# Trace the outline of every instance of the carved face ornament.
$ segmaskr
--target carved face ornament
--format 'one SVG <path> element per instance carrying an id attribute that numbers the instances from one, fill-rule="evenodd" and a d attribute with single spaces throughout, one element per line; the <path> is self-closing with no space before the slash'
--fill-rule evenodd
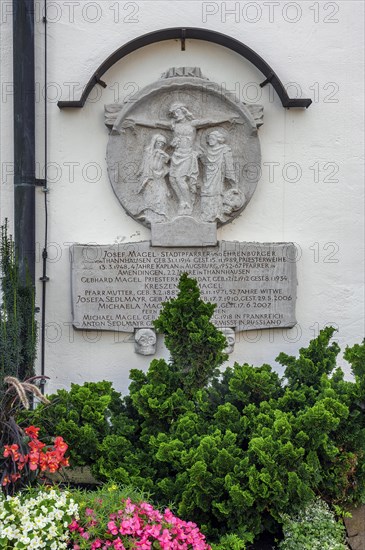
<path id="1" fill-rule="evenodd" d="M 230 354 L 233 352 L 235 343 L 235 333 L 233 329 L 231 328 L 222 328 L 221 331 L 225 337 L 227 342 L 227 346 L 226 347 L 223 351 L 228 354 Z"/>
<path id="2" fill-rule="evenodd" d="M 135 349 L 136 353 L 144 355 L 151 355 L 155 354 L 156 348 L 156 340 L 157 340 L 155 332 L 151 329 L 140 329 L 135 332 Z"/>

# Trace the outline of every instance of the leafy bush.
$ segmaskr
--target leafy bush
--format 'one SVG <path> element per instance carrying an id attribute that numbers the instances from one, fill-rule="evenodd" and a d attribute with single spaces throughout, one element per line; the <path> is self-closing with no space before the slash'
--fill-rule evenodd
<path id="1" fill-rule="evenodd" d="M 178 297 L 165 303 L 158 318 L 154 323 L 155 328 L 164 334 L 165 344 L 171 355 L 169 367 L 176 375 L 176 382 L 180 384 L 185 394 L 190 395 L 195 393 L 197 389 L 205 387 L 214 375 L 218 374 L 217 370 L 228 357 L 223 351 L 227 344 L 224 336 L 210 321 L 216 306 L 210 303 L 206 303 L 200 299 L 200 292 L 196 281 L 183 274 L 180 279 L 179 286 L 179 291 Z"/>
<path id="2" fill-rule="evenodd" d="M 90 382 L 83 385 L 72 384 L 70 391 L 60 390 L 48 397 L 50 404 L 46 406 L 40 406 L 33 411 L 25 412 L 20 416 L 24 419 L 41 428 L 41 436 L 45 437 L 56 433 L 64 437 L 70 447 L 70 464 L 81 466 L 95 462 L 99 456 L 98 446 L 106 435 L 110 433 L 112 418 L 122 412 L 123 408 L 119 393 L 114 390 L 110 382 L 103 381 L 94 383 Z"/>
<path id="3" fill-rule="evenodd" d="M 287 515 L 283 516 L 283 526 L 284 538 L 278 547 L 281 550 L 321 550 L 346 550 L 344 525 L 336 520 L 334 515 L 324 501 L 320 499 L 315 499 L 306 506 L 304 510 L 295 515 Z"/>
<path id="4" fill-rule="evenodd" d="M 39 407 L 36 425 L 48 422 L 51 414 L 58 420 L 57 431 L 62 436 L 77 449 L 76 459 L 93 465 L 93 473 L 101 479 L 137 486 L 152 493 L 161 505 L 173 503 L 179 516 L 197 522 L 212 540 L 220 541 L 221 548 L 241 549 L 263 531 L 280 531 L 283 514 L 299 511 L 318 494 L 337 505 L 361 502 L 365 497 L 365 485 L 364 344 L 347 349 L 345 356 L 353 366 L 355 381 L 346 381 L 336 363 L 339 347 L 330 341 L 335 330 L 328 326 L 305 348 L 300 349 L 298 358 L 281 353 L 277 359 L 285 368 L 283 380 L 267 365 L 255 368 L 247 364 L 236 364 L 220 374 L 218 369 L 224 360 L 225 337 L 209 322 L 215 305 L 202 303 L 196 282 L 184 276 L 180 281 L 178 298 L 165 303 L 155 327 L 164 331 L 171 360 L 154 359 L 147 373 L 132 369 L 129 393 L 121 402 L 116 395 L 106 407 L 96 406 L 102 419 L 100 431 L 93 419 L 85 420 L 79 413 L 71 430 L 69 424 L 74 410 L 91 406 L 89 394 L 82 393 L 79 404 L 60 409 Z M 85 428 L 96 432 L 91 445 L 79 444 Z M 88 392 L 91 388 L 87 385 L 70 391 Z M 64 404 L 70 400 L 66 393 L 61 394 Z"/>
<path id="5" fill-rule="evenodd" d="M 4 377 L 11 376 L 24 380 L 34 376 L 34 363 L 36 355 L 37 329 L 35 318 L 35 293 L 33 285 L 28 274 L 24 282 L 21 278 L 13 239 L 8 234 L 7 222 L 1 228 L 0 257 L 1 286 L 2 302 L 0 308 L 0 395 L 4 390 Z"/>
<path id="6" fill-rule="evenodd" d="M 236 535 L 234 534 L 231 534 L 223 536 L 218 544 L 213 544 L 212 546 L 212 550 L 245 550 L 246 546 L 245 543 Z"/>

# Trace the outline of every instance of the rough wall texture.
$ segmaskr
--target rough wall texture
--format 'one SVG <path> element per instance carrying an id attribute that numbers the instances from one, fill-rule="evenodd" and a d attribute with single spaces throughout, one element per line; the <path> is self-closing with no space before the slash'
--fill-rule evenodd
<path id="1" fill-rule="evenodd" d="M 49 69 L 47 89 L 43 77 L 43 1 L 36 0 L 37 157 L 39 177 L 43 170 L 43 96 L 47 93 L 49 116 L 49 254 L 47 295 L 46 372 L 51 378 L 47 391 L 85 380 L 111 379 L 122 392 L 127 388 L 129 368 L 147 368 L 150 358 L 135 354 L 130 335 L 74 331 L 71 325 L 71 301 L 69 247 L 73 242 L 105 244 L 150 239 L 150 230 L 127 216 L 114 195 L 108 179 L 105 156 L 108 135 L 103 122 L 104 104 L 122 101 L 153 81 L 171 66 L 200 66 L 205 75 L 246 102 L 264 104 L 265 122 L 260 131 L 262 154 L 262 174 L 254 196 L 241 216 L 218 232 L 218 239 L 263 242 L 285 241 L 296 242 L 299 251 L 297 267 L 298 277 L 297 325 L 293 328 L 239 333 L 231 361 L 255 363 L 273 362 L 279 352 L 296 353 L 327 323 L 338 327 L 337 338 L 342 347 L 361 340 L 363 332 L 363 130 L 363 63 L 361 49 L 363 34 L 363 3 L 355 1 L 319 2 L 286 2 L 116 1 L 49 1 L 48 48 Z M 96 68 L 118 47 L 144 33 L 173 26 L 191 26 L 209 28 L 229 35 L 247 44 L 268 62 L 287 86 L 290 96 L 310 97 L 314 101 L 308 110 L 284 110 L 271 86 L 259 87 L 264 78 L 254 66 L 233 52 L 214 44 L 187 39 L 185 52 L 177 41 L 155 44 L 136 51 L 113 66 L 103 78 L 109 84 L 106 89 L 96 86 L 83 109 L 59 111 L 56 101 L 76 98 Z M 12 215 L 12 117 L 11 1 L 3 0 L 1 6 L 1 218 Z M 37 189 L 37 272 L 41 274 L 41 250 L 44 232 L 44 195 Z M 160 338 L 156 356 L 166 354 Z M 42 290 L 39 285 L 37 297 L 40 304 Z"/>
<path id="2" fill-rule="evenodd" d="M 352 550 L 365 550 L 365 504 L 364 506 L 351 510 L 352 518 L 345 518 L 345 522 L 348 538 L 348 544 Z"/>

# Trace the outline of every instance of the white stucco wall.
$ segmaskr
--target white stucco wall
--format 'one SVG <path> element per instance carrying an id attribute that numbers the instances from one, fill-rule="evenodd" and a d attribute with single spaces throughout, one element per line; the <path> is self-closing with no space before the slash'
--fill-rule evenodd
<path id="1" fill-rule="evenodd" d="M 71 309 L 69 247 L 71 243 L 109 243 L 150 239 L 150 231 L 128 217 L 114 195 L 108 179 L 105 157 L 108 134 L 103 121 L 103 104 L 119 101 L 157 79 L 163 71 L 173 66 L 200 66 L 204 75 L 237 94 L 245 102 L 259 102 L 265 106 L 264 124 L 259 131 L 262 150 L 262 175 L 254 196 L 242 215 L 232 223 L 219 230 L 219 239 L 246 241 L 295 241 L 299 251 L 297 267 L 298 275 L 297 326 L 292 329 L 241 332 L 229 362 L 272 363 L 280 351 L 296 354 L 327 323 L 338 327 L 337 340 L 343 348 L 361 340 L 364 332 L 363 259 L 364 242 L 363 219 L 363 39 L 364 5 L 359 1 L 315 2 L 206 2 L 187 0 L 121 2 L 105 0 L 49 1 L 48 47 L 49 177 L 49 252 L 47 293 L 46 374 L 51 377 L 46 391 L 89 380 L 110 379 L 121 392 L 127 390 L 129 368 L 147 368 L 151 358 L 135 354 L 130 335 L 75 331 L 71 326 Z M 147 32 L 175 26 L 203 27 L 224 33 L 245 43 L 265 59 L 288 87 L 289 96 L 311 97 L 313 103 L 308 110 L 284 110 L 272 87 L 258 88 L 264 76 L 245 59 L 220 46 L 200 41 L 186 40 L 186 51 L 181 51 L 179 41 L 164 42 L 143 48 L 120 61 L 103 76 L 108 85 L 106 89 L 96 86 L 83 109 L 58 110 L 57 100 L 78 99 L 82 89 L 98 66 L 121 45 Z M 1 167 L 12 160 L 12 94 L 4 95 L 4 83 L 11 82 L 11 20 L 3 6 L 11 1 L 2 0 L 1 55 L 2 112 L 1 131 Z M 43 147 L 43 24 L 41 20 L 43 1 L 36 1 L 37 155 L 40 177 L 44 166 Z M 3 172 L 0 194 L 2 219 L 12 215 L 12 177 Z M 43 244 L 44 221 L 43 192 L 37 189 L 37 239 L 39 252 Z M 160 338 L 156 356 L 167 355 Z M 37 277 L 41 274 L 41 257 L 37 254 Z M 37 303 L 41 301 L 41 287 L 37 284 Z"/>

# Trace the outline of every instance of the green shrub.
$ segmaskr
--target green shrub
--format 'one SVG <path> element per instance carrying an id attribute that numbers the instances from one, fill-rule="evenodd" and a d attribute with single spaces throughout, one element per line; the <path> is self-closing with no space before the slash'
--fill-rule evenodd
<path id="1" fill-rule="evenodd" d="M 244 542 L 236 535 L 234 534 L 229 534 L 231 535 L 226 535 L 221 538 L 220 543 L 212 545 L 212 550 L 245 550 L 246 546 Z"/>
<path id="2" fill-rule="evenodd" d="M 326 503 L 320 499 L 316 499 L 308 504 L 305 508 L 296 515 L 287 515 L 283 516 L 283 526 L 284 538 L 278 547 L 281 550 L 321 550 L 346 550 L 345 537 L 345 529 L 343 523 L 335 520 L 335 516 Z"/>
<path id="3" fill-rule="evenodd" d="M 48 396 L 50 405 L 40 405 L 33 411 L 21 413 L 22 419 L 41 428 L 41 437 L 59 434 L 68 442 L 70 454 L 70 464 L 80 466 L 89 465 L 95 462 L 99 456 L 98 446 L 111 431 L 112 417 L 122 414 L 123 405 L 120 399 L 120 394 L 113 389 L 110 382 L 103 381 L 95 383 L 89 382 L 82 385 L 72 384 L 70 391 L 58 390 L 56 394 Z M 127 419 L 125 424 L 129 424 Z"/>
<path id="4" fill-rule="evenodd" d="M 126 413 L 134 419 L 136 428 L 132 436 L 121 440 L 112 435 L 95 467 L 95 473 L 105 479 L 127 480 L 152 492 L 161 503 L 175 502 L 178 515 L 195 520 L 210 537 L 221 537 L 234 533 L 242 545 L 264 530 L 276 530 L 284 512 L 301 509 L 318 491 L 334 502 L 341 504 L 357 501 L 364 496 L 364 419 L 358 413 L 359 405 L 353 403 L 353 395 L 359 393 L 360 381 L 344 383 L 341 371 L 337 369 L 332 377 L 339 349 L 338 344 L 330 343 L 334 329 L 327 327 L 305 348 L 301 348 L 298 359 L 281 353 L 278 359 L 286 368 L 283 381 L 267 364 L 257 368 L 244 364 L 228 368 L 220 379 L 216 369 L 224 359 L 222 349 L 224 344 L 209 321 L 214 308 L 202 308 L 196 284 L 185 277 L 181 280 L 179 297 L 165 305 L 155 326 L 166 333 L 171 356 L 170 362 L 153 360 L 147 373 L 132 370 L 130 391 L 126 405 Z M 204 341 L 215 344 L 210 350 L 211 370 L 204 362 Z M 195 374 L 201 363 L 204 375 L 199 379 Z M 112 460 L 107 450 L 115 447 Z M 117 448 L 123 449 L 118 460 Z"/>
<path id="5" fill-rule="evenodd" d="M 341 506 L 365 500 L 365 486 L 364 343 L 346 350 L 345 356 L 352 366 L 356 381 L 346 381 L 336 363 L 339 347 L 330 341 L 335 330 L 328 326 L 305 348 L 300 349 L 298 358 L 281 353 L 277 359 L 285 368 L 283 380 L 267 365 L 256 368 L 247 364 L 230 366 L 221 375 L 218 370 L 227 356 L 223 353 L 226 340 L 210 321 L 215 306 L 201 301 L 196 282 L 183 275 L 180 282 L 178 298 L 165 303 L 155 327 L 164 332 L 171 357 L 169 361 L 154 359 L 146 373 L 132 369 L 129 393 L 122 402 L 109 385 L 100 395 L 87 384 L 73 387 L 70 392 L 59 391 L 60 405 L 38 409 L 38 425 L 46 425 L 51 417 L 58 422 L 52 429 L 68 441 L 75 462 L 92 464 L 94 474 L 101 479 L 132 485 L 153 493 L 160 506 L 173 504 L 178 515 L 196 522 L 212 541 L 220 541 L 221 548 L 242 548 L 262 531 L 280 532 L 283 514 L 298 512 L 319 493 L 328 501 Z M 71 397 L 75 391 L 79 398 Z"/>
<path id="6" fill-rule="evenodd" d="M 14 242 L 8 234 L 7 222 L 1 228 L 0 257 L 1 295 L 2 302 L 0 308 L 0 395 L 4 390 L 4 377 L 9 376 L 15 377 L 20 380 L 24 380 L 34 376 L 34 363 L 36 355 L 37 329 L 35 318 L 35 293 L 32 281 L 28 275 L 25 281 L 21 280 Z"/>
<path id="7" fill-rule="evenodd" d="M 212 377 L 217 374 L 217 370 L 228 357 L 223 351 L 227 344 L 224 336 L 210 321 L 216 305 L 200 300 L 200 292 L 196 281 L 183 274 L 178 285 L 179 291 L 178 297 L 163 304 L 163 307 L 158 318 L 154 323 L 155 328 L 164 334 L 166 347 L 172 353 L 168 368 L 175 372 L 177 382 L 187 395 L 192 395 L 200 388 L 205 387 Z"/>

